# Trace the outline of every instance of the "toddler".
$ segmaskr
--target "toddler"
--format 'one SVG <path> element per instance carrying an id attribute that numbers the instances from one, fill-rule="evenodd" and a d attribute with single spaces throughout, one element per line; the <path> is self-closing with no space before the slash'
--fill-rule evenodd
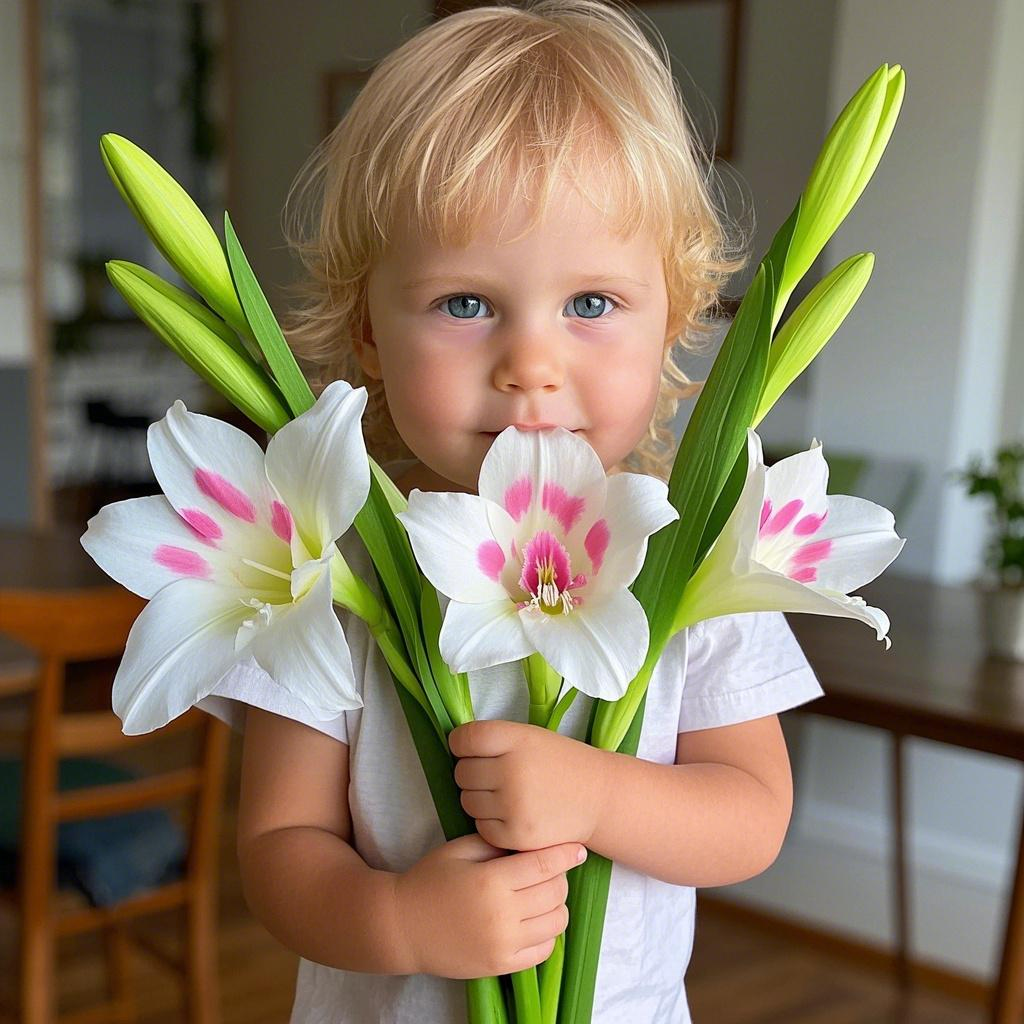
<path id="1" fill-rule="evenodd" d="M 666 55 L 621 9 L 592 0 L 543 0 L 523 6 L 470 9 L 429 25 L 380 62 L 354 104 L 300 174 L 301 190 L 319 203 L 312 230 L 290 234 L 308 272 L 285 331 L 316 392 L 338 377 L 367 387 L 366 445 L 402 489 L 474 491 L 482 460 L 499 431 L 563 426 L 587 439 L 610 474 L 630 469 L 667 478 L 676 443 L 671 425 L 679 400 L 698 390 L 672 361 L 675 348 L 693 346 L 726 278 L 736 269 Z M 446 843 L 391 677 L 363 622 L 339 608 L 364 706 L 325 722 L 250 659 L 227 674 L 201 706 L 245 731 L 237 844 L 245 894 L 254 915 L 300 959 L 291 1024 L 460 1024 L 466 1020 L 464 979 L 519 971 L 546 959 L 567 923 L 566 877 L 583 845 L 614 861 L 592 1018 L 596 1024 L 682 1024 L 690 1020 L 684 983 L 694 935 L 695 887 L 725 885 L 758 875 L 776 859 L 790 820 L 793 784 L 778 713 L 823 693 L 781 612 L 754 612 L 713 618 L 674 636 L 652 676 L 637 757 L 597 750 L 584 742 L 591 700 L 578 696 L 554 734 L 528 724 L 528 694 L 517 663 L 468 673 L 477 722 L 452 735 L 463 805 L 480 832 Z M 369 559 L 354 529 L 340 541 L 345 557 L 379 594 Z M 507 852 L 499 837 L 528 829 L 541 840 Z M 512 806 L 511 791 L 536 794 L 532 804 Z"/>

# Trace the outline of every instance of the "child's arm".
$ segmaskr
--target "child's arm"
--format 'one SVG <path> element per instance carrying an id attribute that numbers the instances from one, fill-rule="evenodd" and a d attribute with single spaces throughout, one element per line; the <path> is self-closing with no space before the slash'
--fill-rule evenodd
<path id="1" fill-rule="evenodd" d="M 643 873 L 674 884 L 704 887 L 731 884 L 760 874 L 776 859 L 787 830 L 792 809 L 792 783 L 785 741 L 776 714 L 742 723 L 678 734 L 676 764 L 663 764 L 600 749 L 534 725 L 503 721 L 474 721 L 451 732 L 451 751 L 460 759 L 455 772 L 465 810 L 476 818 L 478 831 L 491 845 L 522 851 L 557 842 L 580 841 L 597 853 Z"/>
<path id="2" fill-rule="evenodd" d="M 599 751 L 605 762 L 606 798 L 596 811 L 594 832 L 586 845 L 597 852 L 641 872 L 673 883 L 700 887 L 728 885 L 756 876 L 768 868 L 778 856 L 790 822 L 793 798 L 790 762 L 778 716 L 774 714 L 741 723 L 677 734 L 676 764 L 664 765 L 618 753 Z"/>
<path id="3" fill-rule="evenodd" d="M 381 974 L 425 973 L 460 979 L 494 976 L 522 970 L 547 960 L 568 922 L 566 872 L 577 864 L 578 842 L 509 857 L 473 833 L 432 849 L 403 874 L 371 869 L 351 845 L 352 832 L 348 798 L 348 745 L 287 718 L 250 706 L 245 727 L 238 832 L 238 854 L 245 897 L 254 914 L 281 943 L 306 959 L 340 969 Z"/>
<path id="4" fill-rule="evenodd" d="M 399 974 L 414 973 L 399 934 L 394 899 L 395 874 L 370 868 L 350 844 L 352 834 L 348 798 L 348 745 L 305 725 L 252 706 L 246 711 L 237 839 L 237 851 L 245 898 L 252 912 L 278 941 L 304 958 L 337 968 L 374 973 Z"/>

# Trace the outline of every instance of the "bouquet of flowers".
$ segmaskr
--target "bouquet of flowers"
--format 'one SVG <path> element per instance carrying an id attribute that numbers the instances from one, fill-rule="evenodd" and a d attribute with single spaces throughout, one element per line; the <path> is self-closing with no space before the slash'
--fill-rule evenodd
<path id="1" fill-rule="evenodd" d="M 243 431 L 175 403 L 148 433 L 149 456 L 163 494 L 109 504 L 90 520 L 81 543 L 108 575 L 150 601 L 132 628 L 111 696 L 126 735 L 157 730 L 210 693 L 231 666 L 250 655 L 282 686 L 326 719 L 362 705 L 336 603 L 364 620 L 390 669 L 445 835 L 450 840 L 475 830 L 455 785 L 449 734 L 474 718 L 467 671 L 519 660 L 529 692 L 529 723 L 554 730 L 579 692 L 594 697 L 586 741 L 602 749 L 636 755 L 652 669 L 674 633 L 704 619 L 738 612 L 776 609 L 862 619 L 889 648 L 887 615 L 851 592 L 880 575 L 903 548 L 890 511 L 858 497 L 826 494 L 828 469 L 819 443 L 766 468 L 755 427 L 836 331 L 868 282 L 873 255 L 851 255 L 816 285 L 784 323 L 778 324 L 790 295 L 868 183 L 891 134 L 905 90 L 901 67 L 881 65 L 856 93 L 832 127 L 797 206 L 777 234 L 742 301 L 679 445 L 669 483 L 631 472 L 608 477 L 589 443 L 566 429 L 499 433 L 481 467 L 477 494 L 412 492 L 408 502 L 366 451 L 360 426 L 367 392 L 338 379 L 313 398 L 225 214 L 224 243 L 181 187 L 150 157 L 122 136 L 103 135 L 100 150 L 112 180 L 162 253 L 201 298 L 192 297 L 141 266 L 114 260 L 106 265 L 110 279 L 144 322 L 200 375 L 270 436 L 265 450 Z M 508 976 L 467 981 L 471 1024 L 585 1024 L 590 1017 L 612 863 L 595 853 L 570 874 L 569 926 L 546 963 Z M 335 544 L 353 525 L 371 557 L 382 599 L 349 567 Z M 438 592 L 450 599 L 442 619 Z"/>

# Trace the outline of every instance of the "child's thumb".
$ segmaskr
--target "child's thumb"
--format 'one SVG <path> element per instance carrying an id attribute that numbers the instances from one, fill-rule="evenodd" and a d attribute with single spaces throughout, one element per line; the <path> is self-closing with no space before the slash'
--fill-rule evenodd
<path id="1" fill-rule="evenodd" d="M 469 861 L 484 862 L 504 855 L 507 851 L 494 847 L 481 837 L 478 833 L 474 832 L 450 841 L 448 845 L 452 852 L 461 859 Z"/>

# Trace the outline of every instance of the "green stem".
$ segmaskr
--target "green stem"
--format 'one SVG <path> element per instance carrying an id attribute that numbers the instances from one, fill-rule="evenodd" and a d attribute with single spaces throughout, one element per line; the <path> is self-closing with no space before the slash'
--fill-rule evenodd
<path id="1" fill-rule="evenodd" d="M 376 626 L 370 626 L 371 631 L 394 677 L 423 708 L 442 742 L 447 744 L 447 739 L 423 691 L 423 686 L 402 654 L 405 648 L 394 622 L 386 613 Z"/>
<path id="2" fill-rule="evenodd" d="M 530 698 L 530 723 L 546 726 L 557 697 L 561 684 L 561 677 L 546 661 L 541 654 L 535 652 L 522 661 Z"/>
<path id="3" fill-rule="evenodd" d="M 575 688 L 570 687 L 555 707 L 546 724 L 547 728 L 553 731 L 557 731 L 559 725 L 565 713 L 580 691 Z"/>
<path id="4" fill-rule="evenodd" d="M 559 934 L 556 938 L 554 948 L 550 957 L 538 967 L 542 1024 L 556 1024 L 559 998 L 562 978 L 564 958 L 564 934 Z"/>
<path id="5" fill-rule="evenodd" d="M 511 978 L 515 996 L 516 1024 L 542 1024 L 540 998 L 536 967 L 531 967 L 525 970 L 513 973 Z"/>
<path id="6" fill-rule="evenodd" d="M 468 1024 L 509 1024 L 509 1016 L 499 979 L 492 977 L 480 979 L 471 979 L 466 981 Z"/>

